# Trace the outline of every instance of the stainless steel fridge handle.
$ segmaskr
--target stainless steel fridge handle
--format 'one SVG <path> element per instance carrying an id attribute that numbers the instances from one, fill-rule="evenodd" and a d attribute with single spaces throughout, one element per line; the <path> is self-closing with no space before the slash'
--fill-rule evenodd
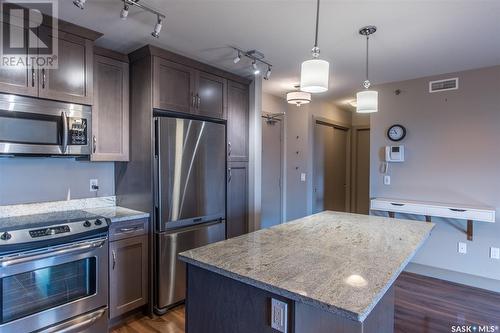
<path id="1" fill-rule="evenodd" d="M 116 264 L 116 253 L 114 249 L 112 252 L 112 268 L 114 271 Z"/>
<path id="2" fill-rule="evenodd" d="M 93 135 L 93 153 L 96 153 L 97 145 L 97 139 L 95 135 Z"/>
<path id="3" fill-rule="evenodd" d="M 35 85 L 35 70 L 36 69 L 32 68 L 32 80 L 31 84 L 32 82 L 32 87 L 36 86 Z"/>
<path id="4" fill-rule="evenodd" d="M 85 329 L 91 326 L 100 318 L 105 314 L 107 308 L 104 308 L 91 313 L 80 316 L 72 320 L 51 327 L 43 331 L 45 333 L 72 333 L 81 332 Z"/>
<path id="5" fill-rule="evenodd" d="M 61 115 L 63 124 L 62 144 L 62 153 L 66 153 L 67 148 L 68 144 L 68 123 L 67 116 L 65 111 L 63 111 Z"/>
<path id="6" fill-rule="evenodd" d="M 228 156 L 231 156 L 232 150 L 231 142 L 228 141 Z"/>
<path id="7" fill-rule="evenodd" d="M 232 176 L 232 172 L 231 168 L 228 168 L 228 175 L 229 173 L 228 178 L 228 182 L 231 182 Z"/>
<path id="8" fill-rule="evenodd" d="M 33 253 L 22 255 L 24 254 L 14 257 L 7 257 L 1 260 L 0 261 L 0 266 L 5 267 L 26 262 L 38 260 L 58 255 L 66 255 L 71 253 L 78 252 L 85 250 L 96 248 L 103 246 L 107 238 L 107 237 L 96 240 L 93 240 L 75 244 L 51 250 L 41 253 Z"/>
<path id="9" fill-rule="evenodd" d="M 42 89 L 45 89 L 46 77 L 45 69 L 43 67 L 42 72 Z"/>

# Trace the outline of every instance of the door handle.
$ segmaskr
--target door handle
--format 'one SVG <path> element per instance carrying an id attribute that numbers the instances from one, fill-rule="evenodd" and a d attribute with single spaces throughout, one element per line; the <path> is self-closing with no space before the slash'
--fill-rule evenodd
<path id="1" fill-rule="evenodd" d="M 114 249 L 112 252 L 112 270 L 114 270 L 116 265 L 116 253 Z"/>
<path id="2" fill-rule="evenodd" d="M 94 155 L 96 153 L 97 143 L 97 139 L 95 135 L 93 135 L 93 151 Z"/>
<path id="3" fill-rule="evenodd" d="M 46 77 L 45 67 L 44 69 L 43 67 L 42 72 L 42 89 L 45 89 Z"/>
<path id="4" fill-rule="evenodd" d="M 230 168 L 228 168 L 228 182 L 231 182 L 232 176 L 232 169 Z"/>
<path id="5" fill-rule="evenodd" d="M 63 125 L 62 144 L 62 149 L 61 149 L 63 154 L 66 153 L 67 148 L 68 144 L 68 121 L 67 117 L 66 112 L 63 111 L 61 114 Z"/>
<path id="6" fill-rule="evenodd" d="M 232 150 L 231 142 L 228 142 L 228 156 L 231 156 Z"/>
<path id="7" fill-rule="evenodd" d="M 36 69 L 32 68 L 32 81 L 31 83 L 33 88 L 35 85 L 35 70 Z"/>

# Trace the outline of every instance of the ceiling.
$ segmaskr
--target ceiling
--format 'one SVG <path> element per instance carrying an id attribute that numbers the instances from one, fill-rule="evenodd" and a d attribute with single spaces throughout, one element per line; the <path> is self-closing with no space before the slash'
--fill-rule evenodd
<path id="1" fill-rule="evenodd" d="M 370 39 L 370 79 L 375 84 L 402 80 L 431 75 L 500 64 L 500 39 L 496 33 L 500 30 L 500 0 L 462 0 L 395 0 L 389 1 L 367 0 L 323 0 L 321 4 L 319 42 L 321 57 L 331 62 L 330 90 L 321 97 L 334 100 L 351 94 L 359 88 L 364 78 L 365 41 L 357 32 L 363 25 L 376 25 L 379 31 Z M 59 1 L 59 12 L 62 19 L 102 32 L 104 36 L 97 41 L 98 45 L 126 53 L 150 43 L 242 75 L 250 75 L 250 62 L 242 61 L 235 66 L 232 61 L 236 54 L 228 46 L 260 50 L 273 65 L 272 79 L 264 83 L 264 91 L 283 97 L 299 81 L 301 62 L 310 57 L 314 34 L 315 0 L 175 0 L 140 0 L 167 15 L 159 40 L 150 35 L 156 19 L 152 14 L 132 8 L 126 21 L 120 20 L 119 16 L 122 5 L 120 0 L 87 0 L 85 11 L 74 6 L 71 0 Z"/>

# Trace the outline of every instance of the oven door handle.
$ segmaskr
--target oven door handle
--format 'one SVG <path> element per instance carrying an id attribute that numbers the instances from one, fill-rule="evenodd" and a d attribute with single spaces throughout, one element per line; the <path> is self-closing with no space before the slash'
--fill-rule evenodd
<path id="1" fill-rule="evenodd" d="M 67 149 L 68 143 L 68 121 L 67 116 L 65 111 L 64 110 L 61 114 L 63 126 L 62 141 L 62 145 L 61 149 L 63 154 L 65 154 Z"/>
<path id="2" fill-rule="evenodd" d="M 46 252 L 33 254 L 33 253 L 21 255 L 13 257 L 7 257 L 1 260 L 0 261 L 0 267 L 5 267 L 27 262 L 34 261 L 58 255 L 65 255 L 90 249 L 101 247 L 106 243 L 107 237 L 96 240 L 93 240 L 75 244 L 51 250 Z"/>
<path id="3" fill-rule="evenodd" d="M 103 308 L 94 312 L 80 316 L 72 320 L 50 327 L 42 331 L 45 333 L 75 333 L 84 331 L 87 328 L 91 326 L 100 318 L 105 314 L 107 308 Z"/>

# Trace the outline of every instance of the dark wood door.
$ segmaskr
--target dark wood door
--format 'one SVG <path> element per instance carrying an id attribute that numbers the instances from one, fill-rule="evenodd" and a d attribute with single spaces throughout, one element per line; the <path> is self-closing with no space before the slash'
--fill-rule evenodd
<path id="1" fill-rule="evenodd" d="M 43 69 L 39 70 L 39 97 L 67 102 L 92 105 L 93 99 L 93 43 L 89 40 L 69 34 L 63 32 L 59 32 L 58 39 L 58 65 L 57 69 Z"/>
<path id="2" fill-rule="evenodd" d="M 194 113 L 196 100 L 195 92 L 196 86 L 196 71 L 186 66 L 156 57 L 154 59 L 153 88 L 153 107 L 165 110 L 187 113 Z"/>
<path id="3" fill-rule="evenodd" d="M 129 73 L 128 64 L 111 58 L 96 55 L 94 59 L 94 103 L 92 113 L 93 151 L 91 158 L 94 161 L 128 161 L 129 157 Z"/>
<path id="4" fill-rule="evenodd" d="M 249 87 L 235 82 L 229 81 L 228 84 L 228 147 L 228 161 L 248 161 L 248 141 L 249 119 Z"/>
<path id="5" fill-rule="evenodd" d="M 227 80 L 221 77 L 203 72 L 198 72 L 197 81 L 196 108 L 196 113 L 205 116 L 223 119 L 225 118 L 225 109 L 227 97 Z"/>
<path id="6" fill-rule="evenodd" d="M 33 68 L 9 66 L 0 66 L 0 92 L 5 93 L 9 93 L 30 96 L 38 96 L 38 71 Z M 10 25 L 10 34 L 18 43 L 23 38 L 23 53 L 28 55 L 28 36 L 27 32 L 24 28 L 14 25 Z M 10 24 L 3 22 L 3 30 Z"/>
<path id="7" fill-rule="evenodd" d="M 137 308 L 147 303 L 148 295 L 148 247 L 147 236 L 143 235 L 124 239 L 116 241 L 110 243 L 109 277 L 110 281 L 109 299 L 110 311 L 110 318 L 113 318 L 129 311 Z"/>
<path id="8" fill-rule="evenodd" d="M 235 237 L 248 232 L 248 163 L 244 162 L 234 162 L 229 164 L 228 171 L 228 184 L 227 195 L 228 199 L 227 214 L 227 238 Z"/>

